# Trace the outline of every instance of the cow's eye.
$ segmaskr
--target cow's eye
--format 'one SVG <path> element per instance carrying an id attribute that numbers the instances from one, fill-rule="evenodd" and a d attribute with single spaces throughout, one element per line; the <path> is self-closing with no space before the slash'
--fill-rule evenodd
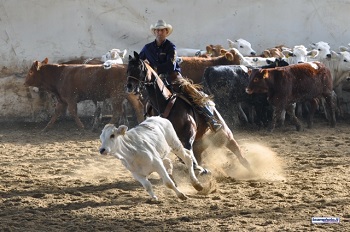
<path id="1" fill-rule="evenodd" d="M 113 134 L 109 137 L 112 139 L 116 136 Z"/>

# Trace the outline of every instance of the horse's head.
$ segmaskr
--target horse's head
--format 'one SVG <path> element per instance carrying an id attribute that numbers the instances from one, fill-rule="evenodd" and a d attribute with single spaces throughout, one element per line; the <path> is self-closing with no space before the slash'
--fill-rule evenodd
<path id="1" fill-rule="evenodd" d="M 127 83 L 126 88 L 128 93 L 135 93 L 135 94 L 139 93 L 141 88 L 143 87 L 145 80 L 147 76 L 147 68 L 144 62 L 144 61 L 139 58 L 139 54 L 136 52 L 134 52 L 134 57 L 130 56 L 129 54 L 129 58 L 127 70 Z"/>

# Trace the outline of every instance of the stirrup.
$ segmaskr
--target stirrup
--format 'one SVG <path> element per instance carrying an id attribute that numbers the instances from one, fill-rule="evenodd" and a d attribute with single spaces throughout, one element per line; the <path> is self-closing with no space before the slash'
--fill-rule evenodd
<path id="1" fill-rule="evenodd" d="M 214 121 L 214 122 L 207 123 L 209 124 L 211 130 L 215 132 L 217 132 L 222 128 L 222 124 L 219 123 Z"/>

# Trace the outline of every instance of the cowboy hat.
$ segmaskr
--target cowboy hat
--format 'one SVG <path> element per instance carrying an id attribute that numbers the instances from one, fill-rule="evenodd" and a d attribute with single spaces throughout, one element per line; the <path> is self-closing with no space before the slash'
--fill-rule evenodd
<path id="1" fill-rule="evenodd" d="M 167 35 L 165 36 L 169 36 L 172 33 L 173 29 L 171 25 L 166 23 L 164 20 L 158 20 L 155 24 L 150 26 L 150 29 L 154 35 L 156 35 L 155 30 L 158 29 L 162 29 L 166 28 L 168 31 Z"/>

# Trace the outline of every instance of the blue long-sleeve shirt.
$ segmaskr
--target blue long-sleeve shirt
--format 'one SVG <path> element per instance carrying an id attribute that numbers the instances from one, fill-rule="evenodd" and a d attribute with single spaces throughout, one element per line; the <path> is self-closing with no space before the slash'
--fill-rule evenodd
<path id="1" fill-rule="evenodd" d="M 170 41 L 166 39 L 160 46 L 157 46 L 156 39 L 152 42 L 145 45 L 141 51 L 139 55 L 140 55 L 140 59 L 144 60 L 148 60 L 152 68 L 156 69 L 158 74 L 168 74 L 175 71 L 181 73 L 181 70 L 178 63 L 176 61 L 176 46 Z"/>

